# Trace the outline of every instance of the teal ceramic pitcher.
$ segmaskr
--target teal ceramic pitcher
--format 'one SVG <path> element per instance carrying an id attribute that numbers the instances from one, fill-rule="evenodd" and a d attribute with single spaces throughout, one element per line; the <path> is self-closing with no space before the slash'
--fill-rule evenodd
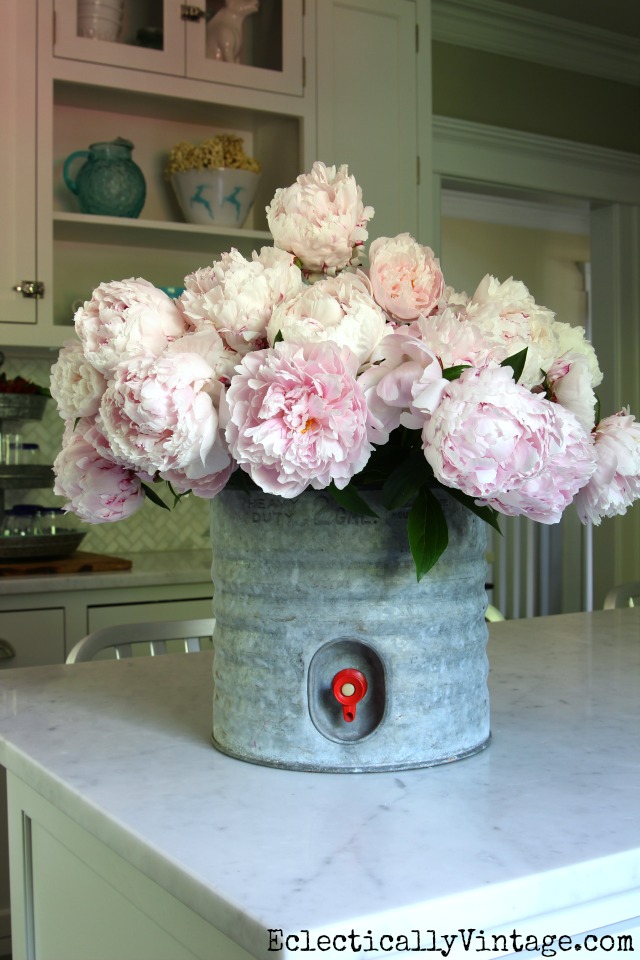
<path id="1" fill-rule="evenodd" d="M 112 141 L 91 144 L 88 150 L 75 151 L 64 161 L 63 176 L 67 187 L 78 197 L 82 213 L 137 218 L 144 205 L 146 194 L 146 185 L 143 173 L 131 157 L 134 145 L 129 140 L 118 138 Z M 71 178 L 70 167 L 79 158 L 86 158 L 75 179 Z"/>

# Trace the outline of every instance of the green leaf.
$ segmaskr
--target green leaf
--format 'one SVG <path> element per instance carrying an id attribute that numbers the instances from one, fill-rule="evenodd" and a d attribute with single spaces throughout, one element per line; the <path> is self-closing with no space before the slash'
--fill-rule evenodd
<path id="1" fill-rule="evenodd" d="M 143 482 L 142 481 L 141 485 L 146 497 L 147 497 L 155 504 L 167 510 L 170 510 L 169 506 L 165 503 L 157 493 L 148 485 Z"/>
<path id="2" fill-rule="evenodd" d="M 281 342 L 285 341 L 282 333 L 279 329 L 274 339 L 274 345 L 280 342 Z"/>
<path id="3" fill-rule="evenodd" d="M 414 560 L 418 582 L 433 567 L 444 552 L 448 544 L 448 530 L 446 520 L 440 504 L 429 488 L 425 484 L 420 491 L 410 511 L 408 519 L 408 530 L 410 547 Z"/>
<path id="4" fill-rule="evenodd" d="M 470 368 L 470 364 L 462 364 L 454 366 L 442 370 L 442 377 L 450 381 L 458 379 L 461 373 L 465 369 Z"/>
<path id="5" fill-rule="evenodd" d="M 499 525 L 499 515 L 497 511 L 488 505 L 477 505 L 473 498 L 459 490 L 441 485 L 441 488 L 447 491 L 447 493 L 460 502 L 481 519 L 487 523 L 500 534 L 502 535 Z"/>
<path id="6" fill-rule="evenodd" d="M 596 393 L 595 397 L 596 401 L 595 408 L 595 426 L 597 427 L 600 422 L 601 416 L 601 403 L 600 398 Z"/>
<path id="7" fill-rule="evenodd" d="M 360 495 L 351 482 L 344 488 L 339 490 L 332 481 L 327 490 L 330 494 L 339 505 L 352 512 L 358 514 L 377 518 L 377 515 Z"/>
<path id="8" fill-rule="evenodd" d="M 513 371 L 514 381 L 517 383 L 522 375 L 526 361 L 528 351 L 528 347 L 525 347 L 524 349 L 502 361 L 501 366 L 507 366 L 511 367 Z"/>
<path id="9" fill-rule="evenodd" d="M 422 450 L 412 450 L 410 455 L 393 470 L 383 484 L 382 493 L 382 501 L 386 509 L 391 510 L 405 505 L 414 498 L 429 476 L 430 471 Z"/>

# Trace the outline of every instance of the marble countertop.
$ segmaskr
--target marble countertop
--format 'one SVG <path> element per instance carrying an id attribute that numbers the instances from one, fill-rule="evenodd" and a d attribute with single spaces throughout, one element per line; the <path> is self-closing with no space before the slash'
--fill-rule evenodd
<path id="1" fill-rule="evenodd" d="M 408 935 L 417 929 L 442 933 L 470 928 L 538 935 L 551 932 L 573 934 L 640 915 L 640 608 L 491 624 L 489 649 L 493 740 L 486 752 L 440 767 L 398 773 L 338 774 L 301 773 L 260 767 L 223 756 L 211 746 L 211 661 L 208 653 L 6 671 L 0 678 L 0 760 L 19 777 L 256 957 L 269 958 L 268 930 L 337 934 Z"/>
<path id="2" fill-rule="evenodd" d="M 132 569 L 123 571 L 89 572 L 40 576 L 34 575 L 0 578 L 0 596 L 11 596 L 38 593 L 52 593 L 87 589 L 103 589 L 173 584 L 211 582 L 211 549 L 171 551 L 145 553 L 119 554 L 132 561 Z"/>

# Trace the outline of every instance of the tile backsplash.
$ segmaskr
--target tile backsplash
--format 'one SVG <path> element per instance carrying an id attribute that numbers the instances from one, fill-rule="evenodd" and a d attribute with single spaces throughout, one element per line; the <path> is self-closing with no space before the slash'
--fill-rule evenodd
<path id="1" fill-rule="evenodd" d="M 94 524 L 76 523 L 87 533 L 80 548 L 84 551 L 117 555 L 123 553 L 199 549 L 207 548 L 209 544 L 209 501 L 191 497 L 185 499 L 172 511 L 165 511 L 148 501 L 130 518 L 114 523 Z M 60 450 L 63 425 L 54 401 L 49 400 L 41 421 L 26 421 L 21 424 L 22 440 L 39 444 L 41 462 L 51 464 Z M 50 360 L 7 356 L 2 368 L 8 379 L 18 375 L 44 386 L 48 386 L 51 366 L 57 356 L 52 352 Z M 47 506 L 64 506 L 64 500 L 48 489 L 5 491 L 5 503 L 8 508 L 17 503 L 35 503 Z"/>

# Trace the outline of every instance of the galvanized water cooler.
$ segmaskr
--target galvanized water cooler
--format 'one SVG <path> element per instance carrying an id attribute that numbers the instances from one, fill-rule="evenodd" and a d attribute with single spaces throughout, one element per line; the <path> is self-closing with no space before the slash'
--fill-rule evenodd
<path id="1" fill-rule="evenodd" d="M 485 524 L 445 493 L 440 496 L 449 526 L 449 546 L 432 571 L 418 583 L 406 533 L 407 510 L 385 512 L 376 497 L 366 497 L 381 519 L 348 514 L 325 492 L 307 491 L 293 501 L 263 494 L 226 490 L 211 502 L 215 631 L 214 652 L 213 743 L 220 751 L 247 761 L 290 769 L 331 772 L 387 771 L 432 765 L 462 758 L 483 749 L 489 742 L 485 607 Z"/>

